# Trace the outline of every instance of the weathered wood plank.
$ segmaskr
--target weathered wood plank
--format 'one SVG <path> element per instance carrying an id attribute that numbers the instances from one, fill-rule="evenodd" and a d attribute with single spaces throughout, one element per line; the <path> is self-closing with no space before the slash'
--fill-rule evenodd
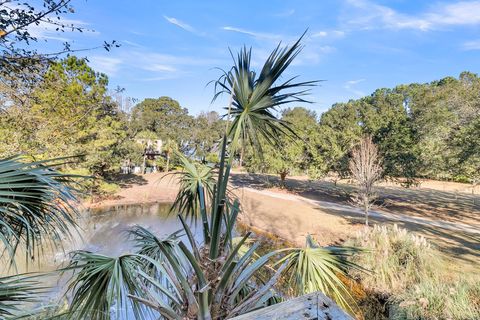
<path id="1" fill-rule="evenodd" d="M 320 292 L 316 292 L 299 297 L 265 308 L 232 318 L 232 320 L 271 320 L 275 319 L 282 320 L 292 320 L 296 319 L 311 320 L 353 320 L 353 318 L 341 309 L 330 299 L 321 293 Z"/>

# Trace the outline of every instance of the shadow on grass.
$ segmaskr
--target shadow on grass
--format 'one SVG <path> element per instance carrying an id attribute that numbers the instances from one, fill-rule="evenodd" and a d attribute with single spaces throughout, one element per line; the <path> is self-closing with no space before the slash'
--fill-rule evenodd
<path id="1" fill-rule="evenodd" d="M 408 222 L 397 221 L 393 222 L 385 218 L 369 217 L 371 224 L 396 224 L 400 227 L 424 236 L 428 239 L 430 243 L 449 258 L 456 260 L 464 265 L 466 264 L 475 269 L 480 262 L 480 237 L 472 234 L 419 224 Z M 321 212 L 339 215 L 347 219 L 352 224 L 364 224 L 364 217 L 348 212 L 333 210 L 326 210 L 323 208 L 316 208 Z"/>
<path id="2" fill-rule="evenodd" d="M 480 196 L 460 193 L 427 189 L 406 189 L 399 187 L 378 187 L 379 199 L 382 204 L 382 210 L 389 212 L 428 218 L 435 220 L 455 222 L 474 226 L 480 222 Z M 480 236 L 471 234 L 412 222 L 392 221 L 385 218 L 371 217 L 372 223 L 396 224 L 401 227 L 424 236 L 448 258 L 453 259 L 455 265 L 469 266 L 473 270 L 477 269 L 480 262 Z M 332 202 L 340 204 L 350 205 L 350 196 L 355 190 L 355 186 L 344 184 L 335 184 L 331 182 L 294 179 L 287 179 L 286 183 L 289 190 L 308 199 Z M 236 173 L 231 178 L 232 186 L 237 187 L 246 187 L 260 190 L 279 185 L 280 181 L 278 177 L 271 175 Z M 292 230 L 296 229 L 301 223 L 294 214 L 287 214 L 287 211 L 279 209 L 265 219 L 275 224 L 281 223 L 292 226 Z M 354 213 L 318 207 L 316 209 L 327 214 L 344 217 L 352 225 L 364 225 L 364 216 Z M 317 237 L 327 236 L 334 239 L 334 231 L 326 228 L 318 233 Z M 275 232 L 275 226 L 266 226 L 267 232 Z M 288 236 L 294 239 L 300 235 L 291 232 Z M 342 239 L 337 237 L 335 244 L 341 244 Z M 250 203 L 252 209 L 261 203 Z"/>
<path id="3" fill-rule="evenodd" d="M 131 187 L 135 185 L 146 185 L 149 183 L 148 182 L 143 176 L 134 174 L 116 174 L 112 176 L 111 180 L 115 183 L 119 185 L 120 187 L 125 188 Z"/>
<path id="4" fill-rule="evenodd" d="M 389 212 L 424 217 L 433 219 L 446 220 L 451 222 L 470 223 L 480 223 L 480 195 L 473 195 L 462 193 L 443 191 L 428 189 L 408 189 L 400 187 L 382 187 L 376 187 L 378 195 L 378 202 L 382 209 Z M 351 196 L 355 191 L 355 186 L 346 184 L 336 184 L 332 182 L 317 180 L 309 180 L 287 179 L 286 184 L 288 189 L 301 196 L 314 200 L 327 201 L 342 204 L 351 205 Z M 235 173 L 231 179 L 232 185 L 236 187 L 247 187 L 261 190 L 279 185 L 280 181 L 277 176 L 261 174 L 257 174 Z"/>

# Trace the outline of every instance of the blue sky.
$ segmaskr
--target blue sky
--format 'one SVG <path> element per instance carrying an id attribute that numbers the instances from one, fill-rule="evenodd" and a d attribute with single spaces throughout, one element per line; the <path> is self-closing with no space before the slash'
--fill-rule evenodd
<path id="1" fill-rule="evenodd" d="M 288 71 L 290 75 L 300 75 L 301 80 L 326 80 L 313 90 L 310 99 L 315 102 L 308 107 L 320 113 L 326 110 L 334 103 L 364 96 L 378 88 L 413 82 L 426 82 L 446 76 L 457 76 L 461 71 L 468 70 L 476 73 L 480 71 L 480 1 L 411 1 L 403 0 L 381 1 L 355 0 L 321 1 L 307 0 L 178 1 L 74 0 L 75 13 L 65 18 L 94 31 L 81 34 L 67 32 L 60 35 L 41 26 L 34 29 L 40 38 L 47 38 L 51 47 L 65 39 L 73 40 L 75 47 L 90 47 L 100 44 L 104 40 L 116 40 L 123 45 L 111 52 L 96 50 L 85 53 L 94 68 L 109 75 L 111 87 L 124 87 L 127 95 L 140 99 L 150 97 L 169 96 L 177 100 L 194 114 L 204 111 L 219 110 L 225 101 L 210 105 L 214 87 L 205 85 L 220 75 L 216 67 L 228 69 L 232 63 L 228 48 L 237 51 L 244 44 L 253 48 L 253 66 L 258 67 L 278 42 L 291 43 L 308 28 L 304 50 Z"/>

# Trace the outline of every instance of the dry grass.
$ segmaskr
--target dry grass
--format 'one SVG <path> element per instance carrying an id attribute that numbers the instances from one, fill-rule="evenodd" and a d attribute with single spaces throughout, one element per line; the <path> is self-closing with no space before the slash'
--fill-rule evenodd
<path id="1" fill-rule="evenodd" d="M 480 319 L 480 280 L 467 280 L 469 275 L 462 275 L 462 279 L 457 275 L 449 274 L 447 262 L 441 258 L 439 252 L 429 244 L 426 239 L 409 232 L 394 225 L 393 227 L 377 226 L 370 230 L 366 229 L 358 234 L 349 244 L 366 248 L 367 252 L 357 256 L 354 261 L 367 269 L 371 273 L 362 273 L 352 270 L 352 275 L 358 279 L 368 293 L 366 298 L 360 302 L 366 319 L 422 319 Z"/>

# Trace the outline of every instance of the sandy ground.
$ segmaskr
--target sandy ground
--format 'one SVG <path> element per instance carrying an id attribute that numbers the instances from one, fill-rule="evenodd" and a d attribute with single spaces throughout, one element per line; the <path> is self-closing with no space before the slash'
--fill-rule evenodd
<path id="1" fill-rule="evenodd" d="M 306 234 L 311 234 L 323 245 L 341 244 L 345 239 L 364 227 L 364 216 L 350 204 L 349 195 L 353 189 L 351 185 L 340 183 L 335 184 L 327 181 L 310 181 L 302 177 L 296 177 L 287 179 L 288 191 L 271 187 L 278 182 L 276 178 L 240 173 L 232 174 L 231 187 L 239 198 L 242 206 L 241 223 L 255 230 L 267 232 L 299 245 L 304 245 Z M 426 236 L 449 258 L 457 269 L 467 268 L 479 272 L 480 254 L 480 234 L 475 230 L 480 230 L 480 195 L 472 195 L 466 192 L 444 191 L 441 183 L 437 185 L 430 183 L 428 188 L 424 186 L 414 189 L 406 189 L 396 186 L 379 186 L 378 191 L 381 202 L 380 212 L 386 213 L 372 217 L 372 223 L 393 223 Z M 115 198 L 92 204 L 96 207 L 124 204 L 164 202 L 172 202 L 178 189 L 174 176 L 157 173 L 139 176 L 133 175 L 123 178 L 121 182 L 122 188 Z M 400 216 L 397 220 L 388 215 Z M 446 229 L 445 224 L 452 226 Z"/>
<path id="2" fill-rule="evenodd" d="M 100 207 L 116 205 L 123 205 L 144 203 L 173 202 L 174 199 L 178 191 L 178 187 L 174 175 L 166 175 L 163 173 L 153 173 L 155 174 L 137 175 L 132 175 L 124 176 L 116 183 L 119 183 L 121 187 L 120 191 L 114 196 L 109 199 L 94 203 L 86 203 L 85 206 L 90 207 Z"/>
<path id="3" fill-rule="evenodd" d="M 320 244 L 324 245 L 341 244 L 347 237 L 364 226 L 357 224 L 352 224 L 346 219 L 340 216 L 320 211 L 314 206 L 308 203 L 304 203 L 283 197 L 272 197 L 272 195 L 256 192 L 247 188 L 241 188 L 236 191 L 242 205 L 242 213 L 240 216 L 240 221 L 249 226 L 272 234 L 301 246 L 305 244 L 305 237 L 309 234 L 313 236 Z"/>

